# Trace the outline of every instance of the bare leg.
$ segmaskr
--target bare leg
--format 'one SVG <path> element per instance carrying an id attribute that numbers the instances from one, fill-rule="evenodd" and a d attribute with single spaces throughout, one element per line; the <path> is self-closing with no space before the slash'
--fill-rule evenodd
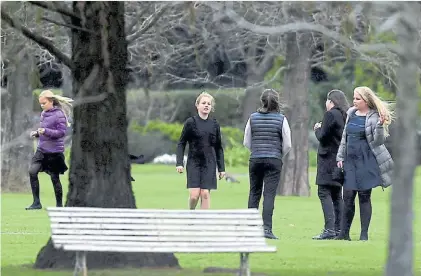
<path id="1" fill-rule="evenodd" d="M 189 191 L 189 206 L 190 210 L 194 210 L 196 208 L 200 195 L 200 188 L 190 188 Z"/>
<path id="2" fill-rule="evenodd" d="M 209 209 L 210 207 L 210 191 L 206 189 L 201 189 L 200 191 L 201 205 L 201 209 Z"/>

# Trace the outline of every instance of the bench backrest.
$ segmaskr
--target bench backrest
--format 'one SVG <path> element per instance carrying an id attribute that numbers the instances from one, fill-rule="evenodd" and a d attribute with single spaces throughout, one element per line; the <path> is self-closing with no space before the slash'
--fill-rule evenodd
<path id="1" fill-rule="evenodd" d="M 266 252 L 276 252 L 276 248 L 267 246 L 264 238 L 262 218 L 257 209 L 209 210 L 168 210 L 95 208 L 69 207 L 57 208 L 47 208 L 51 223 L 52 239 L 55 247 L 61 247 L 65 250 L 84 251 L 112 251 L 135 252 Z"/>

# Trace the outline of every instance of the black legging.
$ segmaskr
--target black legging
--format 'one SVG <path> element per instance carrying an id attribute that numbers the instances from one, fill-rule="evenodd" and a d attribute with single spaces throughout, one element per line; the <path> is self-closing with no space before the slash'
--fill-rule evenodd
<path id="1" fill-rule="evenodd" d="M 355 214 L 355 199 L 358 192 L 359 205 L 360 209 L 361 230 L 361 234 L 367 234 L 372 214 L 372 210 L 371 197 L 372 189 L 362 191 L 346 190 L 343 191 L 344 203 L 344 231 L 346 235 L 349 235 L 350 228 Z"/>
<path id="2" fill-rule="evenodd" d="M 318 185 L 318 196 L 321 202 L 323 212 L 324 216 L 325 224 L 324 228 L 327 230 L 336 231 L 336 232 L 340 231 L 343 208 L 342 187 L 338 186 L 328 185 Z"/>
<path id="3" fill-rule="evenodd" d="M 40 171 L 42 166 L 41 163 L 36 162 L 31 164 L 29 171 L 30 182 L 33 196 L 34 204 L 38 204 L 40 203 L 39 188 L 39 183 L 38 174 Z M 58 206 L 62 206 L 62 186 L 59 178 L 59 174 L 55 174 L 50 174 L 50 176 L 54 189 L 55 196 L 56 200 L 56 205 Z"/>

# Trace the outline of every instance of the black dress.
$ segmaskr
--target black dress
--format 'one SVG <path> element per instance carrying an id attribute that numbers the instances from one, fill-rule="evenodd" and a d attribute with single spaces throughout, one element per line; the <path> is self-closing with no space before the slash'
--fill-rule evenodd
<path id="1" fill-rule="evenodd" d="M 347 138 L 346 149 L 346 156 L 344 162 L 345 181 L 343 186 L 345 190 L 363 191 L 371 189 L 381 185 L 382 182 L 380 174 L 380 170 L 375 157 L 371 150 L 366 138 L 365 129 L 366 116 L 359 116 L 354 113 L 350 117 L 346 129 Z"/>
<path id="2" fill-rule="evenodd" d="M 205 120 L 196 115 L 186 120 L 180 137 L 177 149 L 177 166 L 183 166 L 183 161 L 184 153 L 187 142 L 189 143 L 189 148 L 186 167 L 187 177 L 187 188 L 198 188 L 211 190 L 213 189 L 217 189 L 217 166 L 219 172 L 225 172 L 224 157 L 221 138 L 220 127 L 217 121 L 213 118 L 209 118 Z"/>

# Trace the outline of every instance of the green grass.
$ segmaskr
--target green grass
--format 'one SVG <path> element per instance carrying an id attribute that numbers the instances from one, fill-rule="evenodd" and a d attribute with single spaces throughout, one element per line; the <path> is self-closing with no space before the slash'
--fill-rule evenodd
<path id="1" fill-rule="evenodd" d="M 351 233 L 352 242 L 340 241 L 314 241 L 310 238 L 323 228 L 323 219 L 316 187 L 312 183 L 312 197 L 276 197 L 274 219 L 274 232 L 281 240 L 267 242 L 277 246 L 278 253 L 252 254 L 250 259 L 252 272 L 276 276 L 283 275 L 346 275 L 377 276 L 382 275 L 387 253 L 390 190 L 375 189 L 373 193 L 373 215 L 370 230 L 370 242 L 357 242 L 360 227 L 358 206 Z M 50 233 L 49 223 L 46 211 L 25 211 L 24 208 L 31 203 L 32 198 L 31 194 L 2 194 L 1 257 L 2 275 L 25 276 L 33 275 L 60 276 L 72 275 L 72 271 L 55 271 L 35 270 L 31 268 L 39 250 L 48 240 Z M 133 184 L 138 208 L 186 209 L 188 196 L 185 186 L 185 175 L 176 175 L 174 166 L 141 165 L 131 168 L 136 180 Z M 89 275 L 120 276 L 138 275 L 142 276 L 175 275 L 185 276 L 206 275 L 202 272 L 205 267 L 216 267 L 237 268 L 239 264 L 239 254 L 177 254 L 182 270 L 123 270 L 89 271 Z M 211 207 L 215 209 L 234 208 L 247 208 L 248 182 L 246 167 L 228 170 L 229 172 L 239 174 L 240 184 L 231 184 L 224 181 L 219 183 L 219 189 L 212 193 Z M 416 239 L 415 258 L 416 275 L 421 275 L 421 224 L 420 220 L 421 198 L 421 170 L 418 169 L 415 200 L 416 204 L 414 235 Z M 42 203 L 46 207 L 55 205 L 52 185 L 45 174 L 40 175 Z M 67 192 L 67 175 L 62 177 L 65 192 Z M 310 171 L 310 181 L 314 184 L 314 170 Z M 220 276 L 233 274 L 212 274 Z"/>

